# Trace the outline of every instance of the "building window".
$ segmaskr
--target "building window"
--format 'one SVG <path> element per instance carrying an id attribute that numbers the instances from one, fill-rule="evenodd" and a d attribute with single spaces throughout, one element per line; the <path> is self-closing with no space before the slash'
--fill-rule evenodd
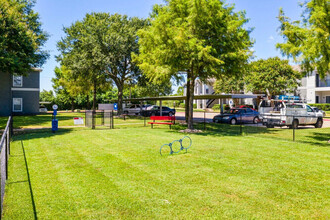
<path id="1" fill-rule="evenodd" d="M 13 98 L 13 112 L 22 112 L 23 108 L 23 99 L 21 98 Z"/>
<path id="2" fill-rule="evenodd" d="M 316 100 L 315 103 L 319 103 L 319 96 L 316 96 Z"/>
<path id="3" fill-rule="evenodd" d="M 13 76 L 13 87 L 22 87 L 23 85 L 23 77 L 21 76 Z"/>
<path id="4" fill-rule="evenodd" d="M 326 103 L 330 103 L 330 96 L 326 96 Z"/>

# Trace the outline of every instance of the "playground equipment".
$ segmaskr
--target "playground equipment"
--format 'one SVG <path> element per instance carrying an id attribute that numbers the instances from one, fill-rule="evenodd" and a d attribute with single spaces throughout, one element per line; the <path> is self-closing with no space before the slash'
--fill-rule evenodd
<path id="1" fill-rule="evenodd" d="M 190 137 L 188 136 L 184 136 L 183 138 L 178 140 L 174 140 L 174 141 L 168 144 L 165 144 L 160 147 L 160 154 L 161 156 L 166 155 L 171 155 L 175 153 L 179 153 L 181 151 L 185 149 L 187 151 L 191 147 L 192 143 L 192 141 Z"/>

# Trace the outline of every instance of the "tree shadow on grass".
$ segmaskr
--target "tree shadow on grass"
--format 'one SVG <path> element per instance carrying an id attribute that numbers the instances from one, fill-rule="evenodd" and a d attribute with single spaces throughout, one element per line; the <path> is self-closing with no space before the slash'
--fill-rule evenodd
<path id="1" fill-rule="evenodd" d="M 315 140 L 315 141 L 304 141 L 303 142 L 317 145 L 323 147 L 330 147 L 330 135 L 329 133 L 325 133 L 313 132 L 313 134 L 305 137 L 307 137 L 307 138 Z M 317 143 L 315 142 L 316 141 L 317 141 Z"/>
<path id="2" fill-rule="evenodd" d="M 262 127 L 254 126 L 256 127 L 250 126 L 246 126 L 222 124 L 210 123 L 206 123 L 204 128 L 204 123 L 196 123 L 195 125 L 194 123 L 194 128 L 203 131 L 200 133 L 195 133 L 196 135 L 207 136 L 211 135 L 212 136 L 240 136 L 250 134 L 266 134 L 264 133 L 270 134 L 278 132 L 278 129 L 269 129 Z M 187 128 L 187 125 L 183 125 L 179 124 L 181 125 L 175 125 L 170 132 L 178 132 L 179 130 L 183 130 Z"/>
<path id="3" fill-rule="evenodd" d="M 236 126 L 225 124 L 206 123 L 205 128 L 203 123 L 194 124 L 194 128 L 203 131 L 200 133 L 194 133 L 195 135 L 204 136 L 220 136 L 218 137 L 227 136 L 247 136 L 247 135 L 272 139 L 274 139 L 274 143 L 279 140 L 286 141 L 291 141 L 294 143 L 297 143 L 307 144 L 319 147 L 330 147 L 330 143 L 327 142 L 330 140 L 330 134 L 324 133 L 315 132 L 308 134 L 300 133 L 296 133 L 296 138 L 295 142 L 293 142 L 292 134 L 292 129 L 288 129 L 276 128 L 268 129 L 264 127 L 252 126 L 246 126 L 234 125 Z M 179 130 L 183 130 L 188 127 L 185 125 L 180 124 L 173 126 L 172 130 L 167 131 L 169 132 L 178 132 Z M 289 136 L 286 132 L 290 132 Z M 306 130 L 305 128 L 300 130 Z"/>
<path id="4" fill-rule="evenodd" d="M 30 116 L 32 115 L 28 115 L 14 116 L 13 119 L 14 128 L 21 128 L 27 126 L 39 126 L 42 124 L 48 123 L 49 125 L 50 126 L 51 126 L 52 114 L 48 113 L 46 114 L 41 114 Z M 73 118 L 76 117 L 81 116 L 81 113 L 72 113 L 72 115 L 57 115 L 56 118 L 60 121 L 65 121 L 72 120 L 72 125 L 73 123 Z"/>
<path id="5" fill-rule="evenodd" d="M 66 134 L 78 129 L 74 128 L 62 128 L 60 129 L 54 133 L 52 133 L 51 129 L 47 129 L 25 130 L 17 132 L 15 132 L 15 134 L 13 138 L 14 141 L 29 140 L 33 139 L 46 138 L 58 136 Z"/>

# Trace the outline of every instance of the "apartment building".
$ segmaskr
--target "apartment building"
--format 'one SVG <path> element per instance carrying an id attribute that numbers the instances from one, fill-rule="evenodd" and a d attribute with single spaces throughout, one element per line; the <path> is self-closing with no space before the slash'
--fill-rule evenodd
<path id="1" fill-rule="evenodd" d="M 24 114 L 37 114 L 39 111 L 40 74 L 41 70 L 42 69 L 32 69 L 30 73 L 25 76 L 17 76 L 7 73 L 0 72 L 0 116 L 7 116 L 13 114 L 17 115 Z"/>

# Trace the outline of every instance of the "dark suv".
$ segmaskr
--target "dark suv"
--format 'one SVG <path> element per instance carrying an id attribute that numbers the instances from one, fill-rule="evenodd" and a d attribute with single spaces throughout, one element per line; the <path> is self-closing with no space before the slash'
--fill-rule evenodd
<path id="1" fill-rule="evenodd" d="M 148 110 L 142 110 L 141 115 L 146 117 L 151 116 L 160 116 L 160 107 L 158 106 L 154 106 Z M 175 109 L 172 109 L 168 107 L 164 106 L 162 108 L 162 115 L 165 116 L 171 116 L 175 115 L 176 111 Z"/>

